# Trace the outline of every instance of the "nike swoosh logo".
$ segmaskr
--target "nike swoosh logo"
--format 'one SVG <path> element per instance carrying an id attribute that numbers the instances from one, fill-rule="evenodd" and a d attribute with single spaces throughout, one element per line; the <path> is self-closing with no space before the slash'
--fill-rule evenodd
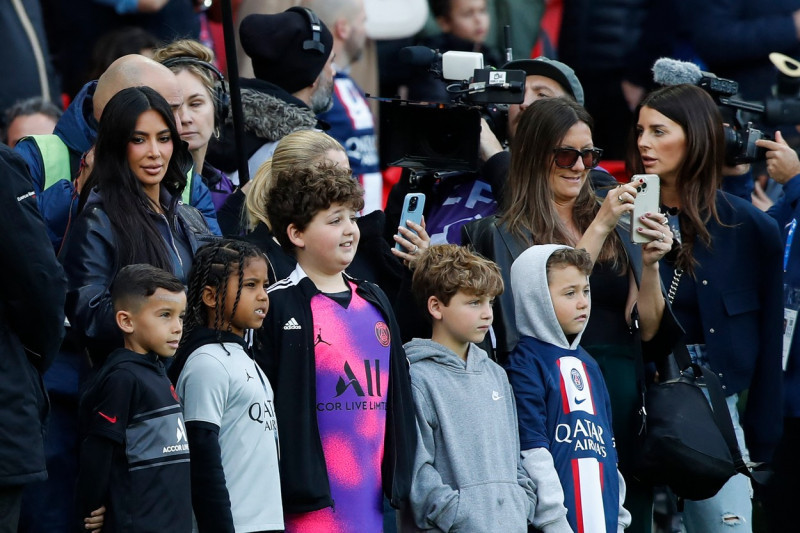
<path id="1" fill-rule="evenodd" d="M 574 399 L 574 403 L 577 405 L 579 405 L 583 403 L 586 399 L 587 398 L 579 399 L 577 397 Z"/>
<path id="2" fill-rule="evenodd" d="M 117 420 L 117 416 L 114 416 L 113 418 L 103 413 L 98 411 L 98 414 L 105 419 L 111 423 L 111 424 L 115 424 Z"/>

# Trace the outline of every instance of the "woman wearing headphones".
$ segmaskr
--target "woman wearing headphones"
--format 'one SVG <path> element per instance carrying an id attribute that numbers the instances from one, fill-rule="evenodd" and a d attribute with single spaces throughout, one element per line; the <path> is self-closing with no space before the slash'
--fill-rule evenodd
<path id="1" fill-rule="evenodd" d="M 181 139 L 188 143 L 194 162 L 195 179 L 199 176 L 210 190 L 215 208 L 219 210 L 225 199 L 234 190 L 234 185 L 224 173 L 204 162 L 211 135 L 219 136 L 220 123 L 224 121 L 228 108 L 228 98 L 224 78 L 218 69 L 213 66 L 214 54 L 208 47 L 196 41 L 187 39 L 173 42 L 155 51 L 153 58 L 168 67 L 175 73 L 183 93 L 185 105 L 181 123 Z"/>

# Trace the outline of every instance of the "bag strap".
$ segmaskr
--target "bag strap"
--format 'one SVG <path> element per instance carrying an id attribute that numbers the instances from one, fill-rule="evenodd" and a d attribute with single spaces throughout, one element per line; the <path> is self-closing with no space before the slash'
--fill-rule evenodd
<path id="1" fill-rule="evenodd" d="M 693 363 L 685 344 L 679 341 L 673 348 L 673 355 L 682 375 L 691 368 L 695 377 L 703 377 L 708 393 L 715 422 L 728 447 L 733 460 L 736 471 L 747 476 L 759 485 L 766 485 L 769 476 L 769 472 L 753 472 L 742 457 L 725 397 L 717 375 L 709 369 Z M 642 397 L 642 405 L 641 412 L 643 419 L 642 430 L 646 430 L 646 415 L 645 398 L 646 384 L 644 375 L 643 356 L 641 346 L 641 336 L 638 326 L 638 310 L 634 306 L 633 317 L 636 358 L 636 370 Z M 683 269 L 676 268 L 668 292 L 668 301 L 670 305 L 673 303 L 681 277 L 684 273 Z"/>

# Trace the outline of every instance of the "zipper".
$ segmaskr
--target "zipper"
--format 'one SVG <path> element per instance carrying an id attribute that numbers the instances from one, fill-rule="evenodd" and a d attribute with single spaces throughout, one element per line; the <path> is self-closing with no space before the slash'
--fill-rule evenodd
<path id="1" fill-rule="evenodd" d="M 183 270 L 183 263 L 179 252 L 174 242 L 174 238 L 172 234 L 171 227 L 166 217 L 163 213 L 159 213 L 159 215 L 165 222 L 169 231 L 169 243 L 172 249 L 175 253 L 178 261 L 180 265 L 182 272 Z"/>
<path id="2" fill-rule="evenodd" d="M 12 0 L 12 4 L 20 20 L 20 22 L 30 42 L 35 59 L 38 74 L 42 92 L 42 97 L 45 102 L 51 102 L 50 93 L 50 89 L 45 66 L 45 61 L 40 44 L 32 24 L 22 4 L 22 0 Z"/>

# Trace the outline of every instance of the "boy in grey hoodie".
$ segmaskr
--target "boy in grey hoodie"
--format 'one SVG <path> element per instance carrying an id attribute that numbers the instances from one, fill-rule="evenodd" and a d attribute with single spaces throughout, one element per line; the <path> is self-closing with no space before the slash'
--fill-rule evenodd
<path id="1" fill-rule="evenodd" d="M 521 464 L 516 412 L 512 391 L 504 370 L 475 345 L 483 340 L 492 323 L 492 299 L 503 291 L 502 278 L 496 265 L 456 245 L 432 246 L 420 256 L 415 267 L 412 286 L 415 297 L 424 305 L 433 322 L 432 340 L 415 339 L 404 346 L 411 365 L 411 378 L 417 425 L 418 445 L 414 464 L 410 500 L 414 521 L 420 530 L 519 533 L 526 533 L 528 522 L 533 519 L 536 500 L 534 486 Z M 402 531 L 414 531 L 412 524 L 403 524 Z"/>
<path id="2" fill-rule="evenodd" d="M 519 417 L 519 433 L 524 467 L 536 485 L 537 505 L 533 525 L 545 533 L 618 533 L 630 524 L 630 515 L 623 507 L 625 484 L 617 469 L 617 457 L 614 445 L 609 396 L 598 363 L 578 345 L 590 315 L 591 303 L 588 277 L 592 269 L 592 261 L 588 252 L 561 245 L 531 246 L 513 262 L 510 274 L 520 339 L 507 361 L 507 372 L 514 391 Z"/>

